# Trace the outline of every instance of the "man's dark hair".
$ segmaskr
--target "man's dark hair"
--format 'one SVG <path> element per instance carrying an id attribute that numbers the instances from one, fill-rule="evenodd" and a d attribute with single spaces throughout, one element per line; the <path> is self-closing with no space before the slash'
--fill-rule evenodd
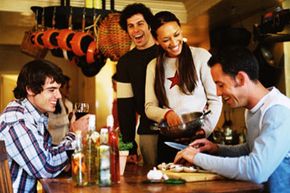
<path id="1" fill-rule="evenodd" d="M 144 18 L 148 25 L 151 27 L 151 26 L 153 19 L 153 15 L 150 9 L 151 8 L 146 7 L 144 4 L 140 3 L 136 3 L 128 5 L 123 9 L 123 10 L 121 14 L 119 23 L 122 29 L 126 31 L 127 33 L 127 19 L 131 17 L 136 14 L 140 14 L 143 15 Z"/>
<path id="2" fill-rule="evenodd" d="M 57 83 L 62 84 L 64 83 L 64 77 L 61 68 L 60 68 L 54 64 L 46 60 L 34 60 L 25 64 L 21 70 L 18 77 L 17 81 L 17 85 L 15 89 L 13 90 L 15 98 L 18 99 L 22 99 L 27 97 L 27 94 L 26 89 L 28 88 L 32 90 L 35 94 L 40 94 L 43 90 L 43 86 L 45 83 L 46 78 L 50 78 L 57 82 Z"/>
<path id="3" fill-rule="evenodd" d="M 239 71 L 243 71 L 244 72 L 248 75 L 250 79 L 254 81 L 258 80 L 259 76 L 259 65 L 257 60 L 253 53 L 247 48 L 243 46 L 229 46 L 224 48 L 213 50 L 211 52 L 212 56 L 208 62 L 208 65 L 211 67 L 215 65 L 216 64 L 220 64 L 222 68 L 223 72 L 231 76 L 231 77 L 235 77 L 238 73 Z"/>

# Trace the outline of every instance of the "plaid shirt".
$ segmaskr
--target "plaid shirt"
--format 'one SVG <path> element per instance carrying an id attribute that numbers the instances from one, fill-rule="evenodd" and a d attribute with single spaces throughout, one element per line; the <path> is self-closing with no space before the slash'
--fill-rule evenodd
<path id="1" fill-rule="evenodd" d="M 47 128 L 48 117 L 36 110 L 34 106 L 26 99 L 22 100 L 16 100 L 9 103 L 0 116 L 0 139 L 5 141 L 6 147 L 9 157 L 9 163 L 13 186 L 14 193 L 29 193 L 36 192 L 37 179 L 44 178 L 51 178 L 55 177 L 64 169 L 68 162 L 68 157 L 66 151 L 75 147 L 74 137 L 75 139 L 74 133 L 68 133 L 64 140 L 56 147 L 52 147 L 51 138 Z"/>

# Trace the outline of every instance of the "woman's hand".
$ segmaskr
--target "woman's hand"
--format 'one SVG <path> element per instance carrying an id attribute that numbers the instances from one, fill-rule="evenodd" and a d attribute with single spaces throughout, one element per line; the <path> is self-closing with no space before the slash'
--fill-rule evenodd
<path id="1" fill-rule="evenodd" d="M 179 116 L 172 110 L 170 110 L 166 115 L 166 117 L 165 118 L 168 124 L 168 126 L 175 126 L 181 124 L 182 122 Z"/>

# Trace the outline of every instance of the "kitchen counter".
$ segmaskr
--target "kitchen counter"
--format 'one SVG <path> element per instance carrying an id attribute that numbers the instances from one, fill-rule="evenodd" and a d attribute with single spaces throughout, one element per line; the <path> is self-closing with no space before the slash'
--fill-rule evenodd
<path id="1" fill-rule="evenodd" d="M 170 184 L 160 183 L 150 183 L 146 182 L 146 175 L 150 168 L 148 168 L 136 165 L 127 164 L 124 176 L 121 176 L 121 180 L 120 184 L 116 184 L 109 187 L 100 187 L 97 185 L 85 187 L 78 187 L 74 185 L 71 177 L 64 177 L 52 179 L 44 179 L 40 180 L 43 187 L 43 193 L 90 193 L 94 192 L 111 193 L 142 193 L 155 192 L 153 193 L 164 192 L 179 193 L 183 192 L 214 193 L 212 192 L 219 193 L 250 193 L 263 192 L 263 185 L 243 181 L 229 180 L 225 179 L 221 180 L 210 181 L 190 182 L 183 184 L 174 185 Z"/>

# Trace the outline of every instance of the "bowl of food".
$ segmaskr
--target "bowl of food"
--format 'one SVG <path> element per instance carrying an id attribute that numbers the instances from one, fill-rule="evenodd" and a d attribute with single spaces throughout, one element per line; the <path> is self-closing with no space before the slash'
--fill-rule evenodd
<path id="1" fill-rule="evenodd" d="M 209 111 L 205 112 L 192 112 L 184 114 L 181 115 L 182 122 L 183 123 L 175 126 L 169 126 L 165 120 L 164 120 L 159 123 L 155 124 L 152 128 L 152 129 L 157 130 L 159 130 L 161 134 L 173 139 L 180 138 L 190 138 L 194 136 L 196 131 L 202 127 L 204 120 L 204 118 L 211 112 Z"/>

